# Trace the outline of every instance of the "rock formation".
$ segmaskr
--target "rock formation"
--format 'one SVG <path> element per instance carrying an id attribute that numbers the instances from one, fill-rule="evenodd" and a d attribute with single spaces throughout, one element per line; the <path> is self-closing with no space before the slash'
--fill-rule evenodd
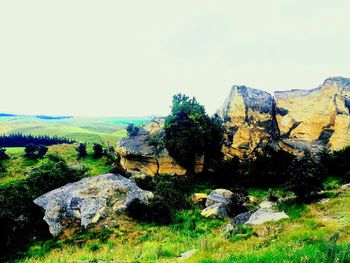
<path id="1" fill-rule="evenodd" d="M 222 120 L 225 132 L 222 150 L 226 159 L 230 159 L 234 157 L 250 157 L 263 152 L 264 148 L 268 145 L 276 149 L 282 149 L 295 154 L 300 154 L 305 151 L 318 152 L 324 147 L 328 147 L 332 150 L 338 150 L 350 145 L 350 79 L 336 77 L 327 79 L 320 87 L 309 90 L 276 91 L 274 96 L 264 91 L 253 89 L 243 86 L 234 86 L 224 103 L 217 113 Z M 177 164 L 164 147 L 158 148 L 148 142 L 153 135 L 162 133 L 162 122 L 155 122 L 150 124 L 139 135 L 122 139 L 117 150 L 121 157 L 121 164 L 128 171 L 139 171 L 150 175 L 167 173 L 174 174 L 185 174 L 186 170 Z M 203 168 L 203 158 L 199 158 L 193 170 L 200 172 Z"/>
<path id="2" fill-rule="evenodd" d="M 222 150 L 225 156 L 229 158 L 235 156 L 242 157 L 249 156 L 254 153 L 258 152 L 267 144 L 274 141 L 278 138 L 278 132 L 275 118 L 274 117 L 274 98 L 268 93 L 260 90 L 248 88 L 244 86 L 234 86 L 231 90 L 230 94 L 219 111 L 218 112 L 218 116 L 222 118 L 225 131 L 225 140 Z"/>
<path id="3" fill-rule="evenodd" d="M 138 199 L 144 204 L 148 204 L 148 200 L 154 196 L 151 192 L 142 190 L 132 181 L 119 175 L 109 174 L 85 178 L 75 183 L 71 183 L 51 191 L 35 199 L 34 203 L 45 210 L 45 214 L 44 219 L 49 226 L 50 233 L 55 236 L 59 234 L 68 226 L 72 223 L 77 222 L 82 226 L 86 228 L 90 226 L 98 224 L 111 226 L 117 222 L 119 213 L 122 213 L 133 200 Z"/>
<path id="4" fill-rule="evenodd" d="M 309 90 L 296 90 L 275 92 L 275 97 L 263 91 L 240 86 L 234 86 L 224 104 L 218 112 L 223 121 L 225 130 L 225 141 L 222 150 L 227 158 L 250 156 L 261 151 L 266 145 L 280 148 L 296 154 L 305 151 L 319 151 L 324 145 L 333 150 L 338 150 L 350 144 L 350 79 L 335 77 L 327 79 L 320 87 Z"/>
<path id="5" fill-rule="evenodd" d="M 337 77 L 327 79 L 322 85 L 317 88 L 309 90 L 298 90 L 275 92 L 276 104 L 276 117 L 280 133 L 280 137 L 283 142 L 293 148 L 297 148 L 304 145 L 309 146 L 313 144 L 326 145 L 332 150 L 339 150 L 346 146 L 350 145 L 350 79 Z"/>
<path id="6" fill-rule="evenodd" d="M 164 174 L 172 174 L 183 175 L 186 173 L 186 169 L 177 164 L 175 160 L 170 156 L 167 150 L 162 143 L 156 142 L 152 142 L 152 138 L 161 138 L 162 136 L 163 121 L 153 121 L 138 132 L 138 135 L 126 137 L 120 140 L 118 145 L 117 150 L 121 158 L 121 166 L 129 172 L 136 171 L 149 175 Z M 204 156 L 197 159 L 194 169 L 195 172 L 200 172 L 203 170 Z"/>

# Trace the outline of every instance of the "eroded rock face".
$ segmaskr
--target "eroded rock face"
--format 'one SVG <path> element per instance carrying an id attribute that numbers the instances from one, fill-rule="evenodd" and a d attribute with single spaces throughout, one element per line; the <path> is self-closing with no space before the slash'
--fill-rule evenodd
<path id="1" fill-rule="evenodd" d="M 34 203 L 45 210 L 45 214 L 44 219 L 49 226 L 50 233 L 55 236 L 61 233 L 65 228 L 65 226 L 69 225 L 73 222 L 80 222 L 80 225 L 86 228 L 94 224 L 112 225 L 116 223 L 118 215 L 124 211 L 133 200 L 138 199 L 144 204 L 148 204 L 148 200 L 154 196 L 151 192 L 142 190 L 132 181 L 119 175 L 109 174 L 85 178 L 77 182 L 68 184 L 64 186 L 51 191 L 35 199 Z"/>
<path id="2" fill-rule="evenodd" d="M 278 138 L 278 132 L 274 115 L 274 100 L 273 96 L 266 92 L 260 90 L 248 88 L 244 86 L 233 86 L 231 92 L 221 108 L 218 112 L 219 117 L 223 120 L 223 124 L 225 129 L 225 140 L 222 150 L 226 157 L 230 158 L 234 156 L 242 157 L 247 156 L 260 151 L 264 146 Z"/>
<path id="3" fill-rule="evenodd" d="M 165 174 L 171 174 L 184 175 L 187 170 L 178 164 L 169 154 L 167 150 L 163 145 L 152 143 L 151 140 L 153 136 L 162 136 L 163 128 L 163 121 L 158 121 L 156 122 L 151 122 L 135 136 L 129 136 L 121 139 L 118 144 L 117 151 L 121 157 L 121 164 L 124 169 L 130 172 L 135 171 L 139 171 L 148 175 Z M 200 172 L 203 170 L 204 160 L 204 156 L 197 158 L 194 168 L 194 172 Z"/>
<path id="4" fill-rule="evenodd" d="M 225 130 L 225 140 L 222 150 L 226 158 L 239 157 L 249 157 L 258 153 L 267 145 L 285 150 L 295 154 L 299 154 L 305 151 L 318 152 L 326 146 L 333 150 L 338 150 L 350 145 L 350 79 L 338 77 L 334 77 L 326 80 L 320 87 L 309 90 L 296 90 L 275 92 L 275 97 L 263 91 L 253 89 L 242 86 L 234 86 L 224 104 L 218 113 L 223 121 Z"/>
<path id="5" fill-rule="evenodd" d="M 327 79 L 320 87 L 309 90 L 298 90 L 275 92 L 276 102 L 276 117 L 282 141 L 292 148 L 301 148 L 313 145 L 326 145 L 333 150 L 338 150 L 350 144 L 350 79 L 337 77 Z"/>

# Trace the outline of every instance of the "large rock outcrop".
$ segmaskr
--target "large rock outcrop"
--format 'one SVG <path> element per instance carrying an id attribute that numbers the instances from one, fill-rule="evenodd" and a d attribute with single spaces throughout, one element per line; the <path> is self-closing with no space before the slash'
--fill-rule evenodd
<path id="1" fill-rule="evenodd" d="M 162 143 L 158 143 L 152 142 L 152 138 L 161 138 L 163 131 L 163 121 L 152 121 L 138 132 L 138 134 L 134 136 L 130 136 L 120 139 L 117 150 L 121 158 L 120 165 L 129 172 L 136 171 L 152 176 L 158 174 L 171 174 L 184 175 L 187 170 L 178 164 L 169 154 L 167 150 Z M 197 159 L 194 168 L 194 172 L 201 172 L 203 169 L 204 161 L 204 157 L 202 156 Z"/>
<path id="2" fill-rule="evenodd" d="M 281 140 L 287 145 L 293 148 L 304 148 L 301 146 L 320 145 L 326 145 L 332 150 L 338 150 L 350 144 L 350 79 L 337 77 L 327 79 L 322 85 L 317 88 L 308 90 L 296 90 L 275 92 L 276 104 L 276 117 L 280 133 Z"/>
<path id="3" fill-rule="evenodd" d="M 230 94 L 218 112 L 219 117 L 223 120 L 223 124 L 225 129 L 225 140 L 222 150 L 226 157 L 230 158 L 234 156 L 243 157 L 259 152 L 264 146 L 277 140 L 278 136 L 278 131 L 274 114 L 274 106 L 275 102 L 273 96 L 266 92 L 260 90 L 248 88 L 244 86 L 234 86 L 231 90 Z"/>
<path id="4" fill-rule="evenodd" d="M 224 104 L 218 112 L 224 124 L 225 132 L 225 140 L 222 150 L 226 158 L 251 156 L 262 151 L 266 145 L 286 150 L 295 154 L 299 154 L 306 150 L 313 152 L 319 151 L 325 146 L 333 150 L 338 150 L 350 144 L 350 79 L 340 77 L 328 78 L 320 87 L 309 90 L 296 90 L 275 92 L 275 97 L 263 91 L 240 86 L 234 86 Z"/>
<path id="5" fill-rule="evenodd" d="M 327 146 L 332 150 L 338 150 L 350 145 L 350 79 L 339 77 L 328 78 L 320 87 L 309 90 L 296 90 L 275 92 L 274 96 L 264 91 L 241 86 L 233 86 L 229 95 L 217 113 L 222 120 L 225 132 L 222 150 L 226 159 L 236 158 L 253 157 L 257 154 L 262 153 L 267 145 L 276 149 L 282 149 L 295 154 L 301 154 L 306 150 L 313 153 L 318 152 Z M 153 134 L 162 133 L 162 126 L 161 122 L 150 123 L 143 132 L 136 136 L 122 139 L 117 150 L 121 157 L 121 164 L 128 171 L 140 171 L 150 175 L 167 173 L 174 174 L 185 174 L 186 170 L 177 164 L 164 147 L 160 149 L 149 143 L 149 139 Z M 200 172 L 203 168 L 203 156 L 197 160 L 194 170 Z"/>
<path id="6" fill-rule="evenodd" d="M 45 214 L 44 219 L 49 226 L 49 230 L 52 235 L 56 236 L 73 223 L 77 222 L 82 226 L 86 228 L 97 224 L 113 226 L 118 221 L 118 217 L 127 207 L 133 200 L 138 199 L 141 203 L 148 204 L 148 200 L 154 196 L 151 192 L 142 190 L 132 181 L 119 175 L 109 174 L 85 178 L 75 183 L 71 183 L 51 191 L 35 199 L 34 203 L 45 210 Z"/>

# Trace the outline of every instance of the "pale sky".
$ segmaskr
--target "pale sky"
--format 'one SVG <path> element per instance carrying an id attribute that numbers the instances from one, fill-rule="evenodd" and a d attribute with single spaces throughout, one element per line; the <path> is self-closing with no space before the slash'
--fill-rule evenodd
<path id="1" fill-rule="evenodd" d="M 188 0 L 106 1 L 64 1 L 34 0 L 12 1 L 0 1 L 0 112 L 35 114 L 102 116 L 134 116 L 154 114 L 166 115 L 169 111 L 172 95 L 181 92 L 198 98 L 210 114 L 221 106 L 232 85 L 238 84 L 269 91 L 315 87 L 331 76 L 350 77 L 350 0 L 309 0 L 305 1 L 287 0 L 223 1 Z"/>

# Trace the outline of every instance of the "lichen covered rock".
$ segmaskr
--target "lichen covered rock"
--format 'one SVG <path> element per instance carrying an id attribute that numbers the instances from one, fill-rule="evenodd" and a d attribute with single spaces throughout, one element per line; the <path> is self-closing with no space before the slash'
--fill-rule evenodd
<path id="1" fill-rule="evenodd" d="M 116 223 L 120 213 L 124 212 L 130 203 L 136 199 L 140 200 L 141 203 L 148 204 L 148 200 L 154 196 L 151 192 L 142 190 L 132 181 L 119 175 L 109 174 L 85 178 L 75 183 L 71 183 L 51 191 L 35 199 L 34 203 L 45 210 L 45 214 L 44 219 L 49 226 L 50 233 L 55 236 L 61 233 L 66 227 L 77 221 L 85 228 L 98 224 L 108 225 L 112 225 Z"/>

